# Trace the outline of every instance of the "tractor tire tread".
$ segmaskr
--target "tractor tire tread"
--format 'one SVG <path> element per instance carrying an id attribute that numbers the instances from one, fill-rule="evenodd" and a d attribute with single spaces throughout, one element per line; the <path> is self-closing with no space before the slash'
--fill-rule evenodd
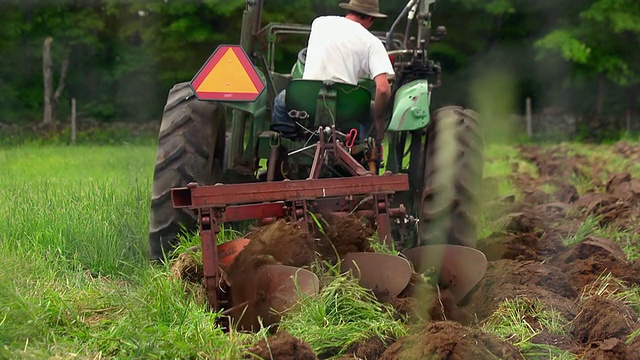
<path id="1" fill-rule="evenodd" d="M 433 112 L 432 120 L 427 131 L 427 143 L 423 190 L 420 213 L 419 245 L 438 244 L 448 244 L 475 247 L 476 241 L 476 231 L 475 216 L 477 207 L 480 182 L 483 175 L 483 158 L 484 142 L 478 114 L 471 110 L 456 106 L 451 106 L 438 109 Z M 448 134 L 452 136 L 453 149 L 452 162 L 446 162 L 453 167 L 447 171 L 453 176 L 447 181 L 438 176 L 443 170 L 438 163 L 437 158 L 441 149 L 438 148 L 443 126 L 450 129 Z M 445 194 L 451 195 L 445 198 Z"/>
<path id="2" fill-rule="evenodd" d="M 220 154 L 214 154 L 220 131 L 219 127 L 224 126 L 224 117 L 217 103 L 198 101 L 188 83 L 176 84 L 170 91 L 164 109 L 158 139 L 158 146 L 153 178 L 149 227 L 149 257 L 153 260 L 161 260 L 166 256 L 170 256 L 177 242 L 178 233 L 183 229 L 190 231 L 197 230 L 197 220 L 194 213 L 187 209 L 175 209 L 171 201 L 171 188 L 185 186 L 192 181 L 206 186 L 222 175 L 218 167 L 212 166 L 214 158 L 220 158 Z"/>

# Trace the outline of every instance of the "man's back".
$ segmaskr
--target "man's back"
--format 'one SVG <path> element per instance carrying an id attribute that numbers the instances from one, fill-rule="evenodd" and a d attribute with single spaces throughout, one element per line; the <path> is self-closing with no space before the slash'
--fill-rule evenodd
<path id="1" fill-rule="evenodd" d="M 381 73 L 393 71 L 382 42 L 360 24 L 344 17 L 334 16 L 323 16 L 313 21 L 307 51 L 307 56 L 303 78 L 313 80 L 331 80 L 355 85 L 360 78 L 372 78 Z"/>

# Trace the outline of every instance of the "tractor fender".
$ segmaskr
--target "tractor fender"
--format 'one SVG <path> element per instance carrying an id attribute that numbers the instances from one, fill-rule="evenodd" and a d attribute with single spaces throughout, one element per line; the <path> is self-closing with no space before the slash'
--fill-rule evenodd
<path id="1" fill-rule="evenodd" d="M 430 111 L 431 93 L 428 80 L 415 80 L 403 85 L 397 92 L 395 98 L 393 106 L 392 117 L 387 130 L 396 132 L 401 131 L 410 131 L 419 129 L 428 125 L 430 121 Z"/>

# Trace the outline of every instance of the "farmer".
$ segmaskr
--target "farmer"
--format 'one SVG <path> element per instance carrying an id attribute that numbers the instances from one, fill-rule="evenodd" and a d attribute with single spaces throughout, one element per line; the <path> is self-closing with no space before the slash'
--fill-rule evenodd
<path id="1" fill-rule="evenodd" d="M 384 120 L 385 110 L 390 97 L 389 77 L 394 75 L 394 70 L 383 43 L 374 35 L 368 31 L 376 19 L 386 18 L 387 15 L 380 13 L 378 0 L 350 0 L 350 3 L 339 3 L 340 7 L 348 11 L 346 16 L 324 16 L 316 18 L 312 23 L 307 49 L 307 55 L 302 79 L 315 80 L 331 80 L 342 83 L 357 85 L 359 78 L 369 78 L 375 80 L 376 90 L 374 101 L 374 114 L 375 140 L 382 140 L 384 133 Z M 294 120 L 288 116 L 285 101 L 285 90 L 275 97 L 272 121 L 274 130 L 290 128 L 295 126 Z M 283 128 L 277 125 L 284 124 Z"/>

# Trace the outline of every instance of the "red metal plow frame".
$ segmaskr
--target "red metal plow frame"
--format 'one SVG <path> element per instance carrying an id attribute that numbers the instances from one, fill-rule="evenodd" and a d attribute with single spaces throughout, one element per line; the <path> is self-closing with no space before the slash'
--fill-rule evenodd
<path id="1" fill-rule="evenodd" d="M 380 241 L 389 245 L 391 242 L 390 217 L 404 217 L 405 207 L 389 208 L 389 196 L 395 192 L 408 190 L 408 178 L 406 174 L 386 175 L 379 176 L 363 176 L 340 178 L 303 180 L 205 186 L 190 183 L 187 187 L 171 189 L 174 207 L 192 209 L 197 211 L 201 235 L 205 285 L 210 305 L 217 310 L 217 289 L 219 282 L 217 239 L 220 223 L 258 219 L 267 221 L 279 218 L 287 218 L 293 221 L 304 221 L 310 227 L 314 226 L 308 212 L 311 202 L 326 199 L 347 199 L 361 195 L 372 195 L 372 208 L 352 212 L 357 216 L 374 217 L 377 222 Z"/>
<path id="2" fill-rule="evenodd" d="M 314 160 L 309 178 L 305 180 L 291 180 L 238 184 L 201 186 L 195 183 L 190 184 L 186 187 L 172 189 L 171 195 L 174 208 L 188 208 L 197 211 L 202 247 L 205 287 L 207 291 L 210 306 L 218 310 L 217 289 L 220 281 L 218 260 L 217 237 L 220 223 L 249 220 L 261 220 L 266 223 L 281 218 L 306 223 L 306 229 L 313 234 L 314 224 L 309 214 L 310 208 L 316 206 L 340 216 L 352 214 L 359 217 L 367 217 L 376 220 L 379 238 L 381 243 L 392 246 L 390 218 L 403 218 L 406 214 L 405 206 L 390 208 L 390 196 L 396 192 L 409 190 L 408 174 L 386 174 L 379 176 L 373 175 L 354 159 L 337 138 L 335 128 L 331 127 L 330 133 L 334 135 L 326 143 L 324 130 L 321 126 L 318 132 L 321 137 L 316 146 Z M 333 154 L 337 163 L 348 169 L 353 176 L 340 178 L 319 179 L 321 169 L 328 154 Z M 370 201 L 357 201 L 358 197 L 371 197 Z"/>

